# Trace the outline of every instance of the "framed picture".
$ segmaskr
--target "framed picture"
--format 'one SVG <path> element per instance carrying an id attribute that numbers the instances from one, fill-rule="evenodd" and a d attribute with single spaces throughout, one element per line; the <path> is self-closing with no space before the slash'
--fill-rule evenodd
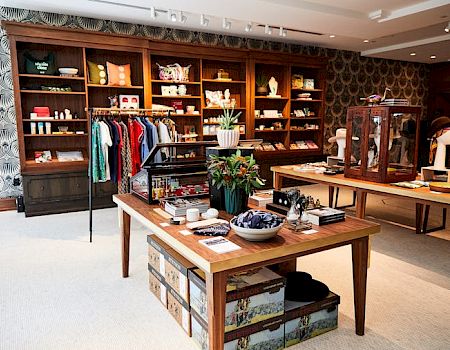
<path id="1" fill-rule="evenodd" d="M 303 75 L 299 74 L 293 74 L 291 82 L 293 90 L 294 89 L 299 89 L 303 88 L 304 83 L 303 80 Z"/>
<path id="2" fill-rule="evenodd" d="M 119 108 L 122 109 L 139 109 L 139 95 L 119 95 Z"/>

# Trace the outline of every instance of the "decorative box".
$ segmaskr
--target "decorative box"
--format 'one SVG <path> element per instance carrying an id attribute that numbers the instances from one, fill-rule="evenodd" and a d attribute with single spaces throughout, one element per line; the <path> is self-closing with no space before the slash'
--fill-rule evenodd
<path id="1" fill-rule="evenodd" d="M 284 329 L 285 335 L 285 348 L 337 328 L 338 322 L 338 306 L 340 302 L 340 297 L 331 291 L 327 298 L 317 302 L 308 302 L 310 303 L 287 301 L 285 303 L 285 325 Z"/>
<path id="2" fill-rule="evenodd" d="M 361 106 L 357 107 L 349 107 L 347 112 L 345 162 L 345 177 L 353 178 L 384 183 L 416 180 L 417 172 L 417 164 L 419 141 L 419 131 L 421 108 L 408 106 L 380 106 L 366 107 Z"/>
<path id="3" fill-rule="evenodd" d="M 265 267 L 264 268 L 247 271 L 246 273 L 229 276 L 227 284 L 225 319 L 225 332 L 227 332 L 271 318 L 279 316 L 284 314 L 284 297 L 285 279 L 281 276 Z M 192 297 L 190 297 L 191 308 L 196 311 L 205 322 L 207 321 L 207 310 L 200 305 L 202 300 L 206 300 L 206 285 L 204 279 L 204 273 L 200 270 L 196 269 L 191 271 L 189 275 L 190 279 L 190 283 L 193 288 L 192 292 Z"/>
<path id="4" fill-rule="evenodd" d="M 223 70 L 225 69 L 219 69 L 217 73 L 217 79 L 229 79 L 229 73 L 225 71 Z"/>
<path id="5" fill-rule="evenodd" d="M 167 251 L 172 249 L 155 235 L 147 235 L 148 249 L 148 253 L 149 265 L 162 276 L 165 276 L 165 260 L 166 262 L 165 256 Z"/>
<path id="6" fill-rule="evenodd" d="M 165 258 L 165 275 L 164 275 L 166 283 L 173 290 L 187 303 L 189 303 L 189 288 L 188 271 L 196 267 L 194 265 L 174 250 L 166 251 Z"/>
<path id="7" fill-rule="evenodd" d="M 169 312 L 175 319 L 189 336 L 191 336 L 191 315 L 189 311 L 189 306 L 186 301 L 181 298 L 169 285 L 167 288 L 167 307 Z"/>
<path id="8" fill-rule="evenodd" d="M 139 109 L 139 95 L 119 95 L 119 103 L 120 109 Z"/>
<path id="9" fill-rule="evenodd" d="M 279 316 L 239 329 L 226 333 L 224 337 L 224 350 L 249 349 L 263 349 L 278 350 L 284 348 L 284 321 L 283 316 Z M 192 339 L 203 350 L 209 350 L 209 340 L 207 323 L 192 309 L 191 315 Z"/>
<path id="10" fill-rule="evenodd" d="M 167 307 L 167 290 L 166 285 L 164 281 L 164 279 L 158 272 L 154 270 L 152 266 L 149 263 L 148 267 L 149 273 L 149 288 L 152 293 L 157 297 L 164 306 L 165 307 Z"/>

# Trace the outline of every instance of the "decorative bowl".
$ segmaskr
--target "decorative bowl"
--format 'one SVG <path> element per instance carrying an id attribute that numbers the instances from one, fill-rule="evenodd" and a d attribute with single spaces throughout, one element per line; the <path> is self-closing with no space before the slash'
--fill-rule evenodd
<path id="1" fill-rule="evenodd" d="M 249 241 L 264 241 L 269 239 L 277 235 L 278 231 L 283 227 L 283 222 L 278 226 L 271 228 L 262 229 L 246 228 L 240 227 L 234 224 L 235 217 L 230 221 L 230 225 L 237 235 Z"/>
<path id="2" fill-rule="evenodd" d="M 68 68 L 60 68 L 57 70 L 61 73 L 59 74 L 76 75 L 78 73 L 78 69 L 76 68 L 70 68 L 66 67 Z"/>
<path id="3" fill-rule="evenodd" d="M 67 132 L 68 130 L 68 126 L 58 126 L 58 131 L 61 132 Z"/>

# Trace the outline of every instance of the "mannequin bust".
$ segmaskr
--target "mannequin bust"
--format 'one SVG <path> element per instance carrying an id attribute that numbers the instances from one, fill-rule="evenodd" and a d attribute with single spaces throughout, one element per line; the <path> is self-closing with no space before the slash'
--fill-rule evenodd
<path id="1" fill-rule="evenodd" d="M 337 157 L 340 158 L 344 159 L 345 155 L 346 141 L 346 128 L 338 128 L 336 131 L 336 135 L 328 139 L 328 142 L 331 143 L 336 142 L 338 146 L 338 152 Z"/>
<path id="2" fill-rule="evenodd" d="M 448 129 L 444 129 L 442 135 L 438 137 L 437 138 L 437 147 L 435 159 L 434 164 L 434 168 L 436 169 L 440 169 L 444 170 L 446 169 L 445 164 L 446 166 L 446 146 L 450 144 L 450 128 Z"/>
<path id="3" fill-rule="evenodd" d="M 270 97 L 279 97 L 279 95 L 277 95 L 278 85 L 278 83 L 274 77 L 271 77 L 268 84 L 269 86 L 270 91 L 269 94 Z"/>

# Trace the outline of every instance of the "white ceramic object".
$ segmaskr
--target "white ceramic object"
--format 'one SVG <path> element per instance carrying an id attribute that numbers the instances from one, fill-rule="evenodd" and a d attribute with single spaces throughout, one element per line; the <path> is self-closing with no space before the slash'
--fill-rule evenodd
<path id="1" fill-rule="evenodd" d="M 280 230 L 283 225 L 283 223 L 276 227 L 272 228 L 263 229 L 259 229 L 243 228 L 233 224 L 234 218 L 230 221 L 230 225 L 237 235 L 249 241 L 262 241 L 267 240 L 277 235 L 278 231 Z"/>
<path id="2" fill-rule="evenodd" d="M 239 142 L 240 134 L 239 130 L 224 130 L 220 129 L 218 130 L 217 131 L 217 136 L 218 142 L 220 147 L 227 148 L 236 148 Z"/>
<path id="3" fill-rule="evenodd" d="M 59 68 L 58 70 L 60 73 L 61 74 L 76 75 L 78 73 L 78 69 L 76 68 Z"/>
<path id="4" fill-rule="evenodd" d="M 186 210 L 186 220 L 189 222 L 194 222 L 199 221 L 200 217 L 199 209 L 195 208 L 190 208 Z"/>

